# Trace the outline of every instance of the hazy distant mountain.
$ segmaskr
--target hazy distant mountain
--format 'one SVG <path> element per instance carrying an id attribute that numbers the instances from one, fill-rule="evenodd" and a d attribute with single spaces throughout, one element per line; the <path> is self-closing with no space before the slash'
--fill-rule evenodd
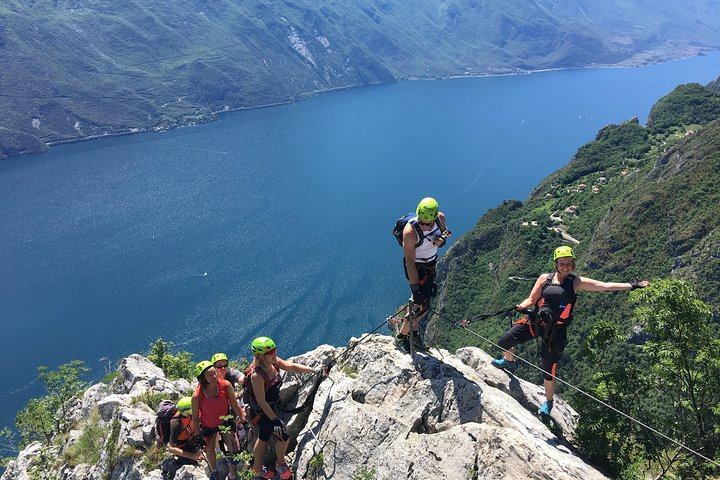
<path id="1" fill-rule="evenodd" d="M 47 143 L 115 133 L 161 129 L 210 119 L 219 111 L 290 101 L 312 92 L 377 83 L 390 83 L 402 78 L 471 75 L 596 64 L 644 63 L 720 48 L 720 1 L 699 0 L 692 3 L 609 0 L 605 2 L 573 1 L 458 0 L 337 2 L 328 0 L 295 0 L 255 2 L 234 0 L 178 0 L 170 3 L 153 0 L 4 0 L 0 5 L 0 103 L 4 116 L 0 129 L 0 156 L 43 150 Z"/>

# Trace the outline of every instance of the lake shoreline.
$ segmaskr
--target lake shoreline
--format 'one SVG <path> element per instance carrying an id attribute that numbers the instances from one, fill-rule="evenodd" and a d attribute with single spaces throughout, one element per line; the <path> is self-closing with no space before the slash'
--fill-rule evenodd
<path id="1" fill-rule="evenodd" d="M 317 90 L 307 92 L 291 100 L 272 102 L 271 103 L 212 111 L 199 117 L 195 120 L 187 122 L 179 121 L 171 126 L 146 128 L 134 127 L 128 130 L 51 141 L 43 143 L 46 148 L 40 151 L 26 151 L 0 158 L 0 161 L 23 156 L 41 154 L 46 153 L 53 146 L 65 145 L 145 133 L 161 133 L 175 130 L 181 128 L 191 127 L 218 121 L 226 114 L 246 111 L 263 109 L 292 104 L 317 96 L 338 91 L 377 86 L 389 85 L 406 81 L 425 81 L 448 80 L 463 78 L 476 78 L 526 75 L 549 72 L 578 69 L 627 68 L 637 68 L 711 54 L 714 50 L 703 48 L 698 48 L 691 51 L 668 53 L 663 55 L 653 56 L 653 52 L 643 52 L 617 64 L 598 64 L 582 66 L 550 68 L 533 70 L 526 70 L 507 67 L 490 67 L 485 72 L 458 74 L 443 76 L 431 76 L 423 77 L 413 76 L 396 78 L 396 82 L 388 83 L 374 82 L 362 84 L 356 84 Z"/>

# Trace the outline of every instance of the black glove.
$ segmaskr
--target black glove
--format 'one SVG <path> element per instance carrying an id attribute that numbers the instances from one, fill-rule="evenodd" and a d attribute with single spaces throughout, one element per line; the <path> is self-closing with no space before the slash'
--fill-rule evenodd
<path id="1" fill-rule="evenodd" d="M 286 427 L 283 421 L 278 417 L 272 421 L 273 429 L 273 434 L 279 438 L 283 438 L 287 437 L 287 432 Z"/>
<path id="2" fill-rule="evenodd" d="M 537 310 L 535 306 L 525 307 L 521 308 L 519 305 L 515 305 L 515 310 L 523 314 L 529 315 L 536 314 Z"/>
<path id="3" fill-rule="evenodd" d="M 411 284 L 412 297 L 411 299 L 414 304 L 420 305 L 426 300 L 425 296 L 421 290 L 421 289 L 419 284 Z"/>
<path id="4" fill-rule="evenodd" d="M 637 280 L 636 280 L 632 282 L 629 282 L 633 290 L 640 288 L 645 288 L 645 284 L 644 286 L 642 283 Z"/>
<path id="5" fill-rule="evenodd" d="M 434 244 L 439 248 L 441 248 L 445 245 L 446 241 L 446 237 L 443 235 L 439 237 L 438 237 L 434 240 Z"/>

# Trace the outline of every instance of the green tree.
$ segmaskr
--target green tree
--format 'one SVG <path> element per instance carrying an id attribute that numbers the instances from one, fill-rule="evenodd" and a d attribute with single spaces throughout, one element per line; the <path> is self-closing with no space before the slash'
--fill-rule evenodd
<path id="1" fill-rule="evenodd" d="M 49 444 L 55 434 L 67 431 L 70 425 L 68 407 L 68 402 L 86 388 L 87 384 L 79 379 L 88 370 L 82 361 L 76 360 L 59 366 L 57 370 L 51 370 L 46 366 L 38 367 L 39 376 L 49 394 L 43 397 L 30 400 L 26 406 L 16 415 L 16 425 L 22 437 L 22 446 L 34 441 L 39 441 Z"/>
<path id="2" fill-rule="evenodd" d="M 16 414 L 16 426 L 22 438 L 21 447 L 33 442 L 38 441 L 49 444 L 55 432 L 53 417 L 52 403 L 48 397 L 42 397 L 29 400 L 27 405 Z"/>
<path id="3" fill-rule="evenodd" d="M 591 362 L 598 367 L 593 376 L 595 386 L 593 390 L 594 396 L 622 411 L 634 416 L 643 408 L 645 394 L 649 386 L 641 368 L 634 362 L 613 363 L 613 359 L 618 353 L 618 347 L 624 346 L 624 339 L 617 324 L 602 319 L 594 324 L 585 342 L 584 351 Z M 635 437 L 636 425 L 607 407 L 587 397 L 578 397 L 576 407 L 581 414 L 576 433 L 578 442 L 586 455 L 593 461 L 607 467 L 615 474 L 620 474 L 630 468 L 637 458 L 638 454 Z"/>
<path id="4" fill-rule="evenodd" d="M 181 351 L 173 354 L 171 351 L 172 342 L 166 342 L 159 337 L 155 342 L 151 343 L 147 358 L 157 366 L 162 369 L 168 378 L 172 380 L 180 378 L 185 378 L 189 380 L 193 379 L 193 369 L 192 354 L 185 351 Z"/>
<path id="5" fill-rule="evenodd" d="M 650 287 L 633 293 L 630 300 L 636 303 L 635 318 L 650 336 L 650 340 L 641 346 L 641 353 L 650 366 L 650 372 L 665 401 L 663 407 L 654 413 L 664 430 L 689 447 L 712 459 L 718 457 L 720 441 L 717 410 L 720 405 L 720 341 L 717 337 L 717 328 L 712 322 L 712 308 L 700 299 L 688 283 L 680 280 L 659 280 Z M 662 473 L 673 472 L 685 478 L 700 475 L 720 475 L 720 469 L 670 442 L 651 435 L 637 436 L 645 449 L 662 469 Z"/>
<path id="6" fill-rule="evenodd" d="M 66 432 L 69 426 L 69 422 L 68 401 L 80 393 L 87 387 L 87 383 L 81 380 L 80 377 L 89 370 L 81 360 L 74 360 L 68 363 L 60 365 L 57 370 L 51 370 L 46 366 L 38 367 L 39 377 L 44 384 L 49 394 L 50 407 L 54 410 L 55 432 Z"/>
<path id="7" fill-rule="evenodd" d="M 14 431 L 8 427 L 4 427 L 0 432 L 0 469 L 6 468 L 8 463 L 17 455 L 17 443 Z"/>

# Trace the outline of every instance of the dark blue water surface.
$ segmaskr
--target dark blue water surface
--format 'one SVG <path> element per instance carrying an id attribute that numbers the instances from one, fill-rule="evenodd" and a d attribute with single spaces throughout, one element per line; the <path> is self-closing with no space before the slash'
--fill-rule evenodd
<path id="1" fill-rule="evenodd" d="M 552 71 L 532 75 L 411 82 L 325 94 L 296 104 L 231 114 L 212 124 L 159 134 L 147 134 L 55 147 L 49 153 L 0 161 L 0 325 L 0 365 L 5 366 L 0 396 L 0 425 L 11 423 L 18 408 L 40 391 L 35 369 L 82 358 L 99 378 L 106 366 L 131 353 L 143 351 L 159 336 L 204 359 L 219 350 L 233 356 L 247 355 L 250 338 L 264 333 L 278 341 L 281 357 L 302 352 L 324 343 L 343 345 L 350 337 L 371 330 L 407 298 L 409 291 L 402 272 L 401 252 L 390 233 L 394 221 L 427 195 L 437 197 L 456 237 L 470 229 L 485 210 L 508 198 L 524 199 L 538 182 L 562 165 L 603 126 L 637 116 L 644 121 L 653 103 L 680 83 L 711 81 L 720 74 L 720 53 L 641 68 Z"/>

